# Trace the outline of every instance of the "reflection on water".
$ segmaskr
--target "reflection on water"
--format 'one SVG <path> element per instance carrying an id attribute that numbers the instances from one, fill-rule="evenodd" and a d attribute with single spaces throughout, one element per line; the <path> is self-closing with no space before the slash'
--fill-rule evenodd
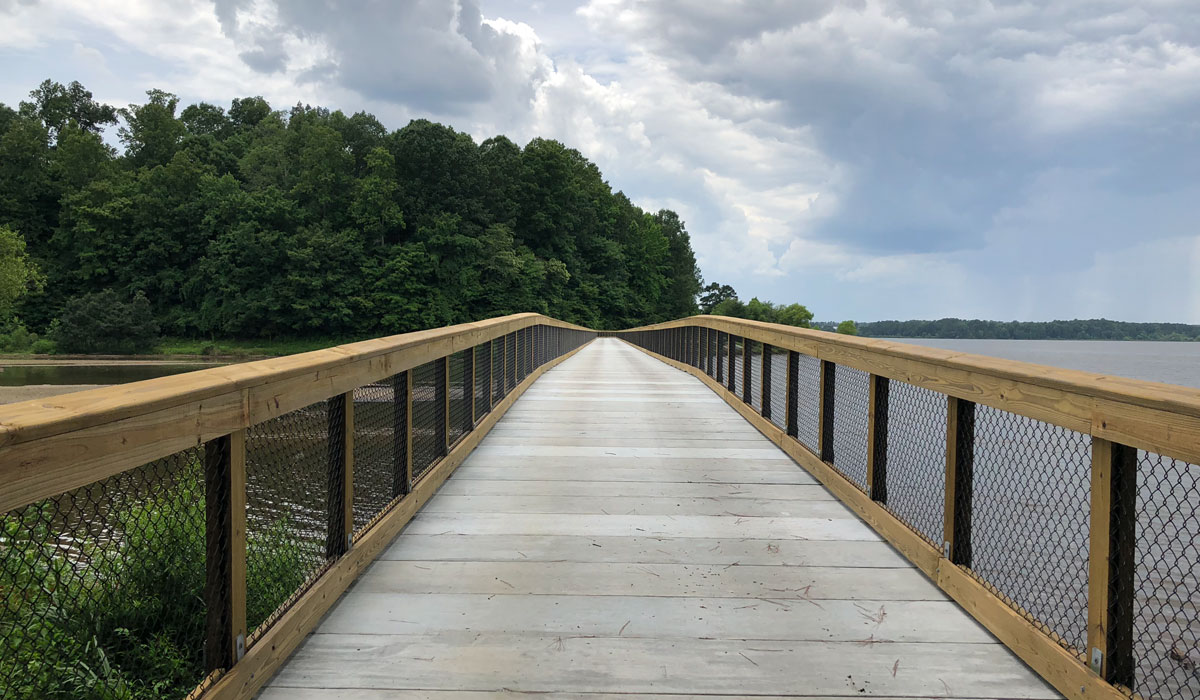
<path id="1" fill-rule="evenodd" d="M 0 366 L 0 386 L 55 385 L 107 385 L 124 383 L 183 373 L 218 366 L 220 364 L 198 363 L 149 363 L 145 364 L 49 365 L 12 365 Z"/>

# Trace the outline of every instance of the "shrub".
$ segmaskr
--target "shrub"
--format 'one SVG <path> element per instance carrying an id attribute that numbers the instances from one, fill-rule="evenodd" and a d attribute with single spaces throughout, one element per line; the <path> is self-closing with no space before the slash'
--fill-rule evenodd
<path id="1" fill-rule="evenodd" d="M 0 331 L 0 352 L 6 352 L 17 353 L 29 351 L 33 343 L 39 339 L 37 335 L 29 332 L 24 325 L 17 321 L 6 332 Z"/>
<path id="2" fill-rule="evenodd" d="M 60 352 L 71 353 L 100 353 L 129 354 L 151 351 L 158 339 L 159 329 L 148 300 L 143 293 L 138 292 L 130 303 L 123 302 L 113 290 L 106 290 L 69 300 L 51 334 Z"/>
<path id="3" fill-rule="evenodd" d="M 53 341 L 43 338 L 34 341 L 30 348 L 30 352 L 37 354 L 52 354 L 56 351 L 56 347 Z"/>

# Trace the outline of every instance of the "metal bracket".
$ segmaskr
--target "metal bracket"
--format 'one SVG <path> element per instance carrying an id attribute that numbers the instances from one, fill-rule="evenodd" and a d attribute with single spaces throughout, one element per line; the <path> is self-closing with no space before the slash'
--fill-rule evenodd
<path id="1" fill-rule="evenodd" d="M 1098 648 L 1093 647 L 1091 651 L 1090 660 L 1090 666 L 1092 670 L 1098 674 L 1102 674 L 1103 666 L 1104 653 Z"/>
<path id="2" fill-rule="evenodd" d="M 246 649 L 245 646 L 245 634 L 238 634 L 235 641 L 236 650 L 235 648 L 236 660 L 239 661 L 244 657 Z"/>
<path id="3" fill-rule="evenodd" d="M 943 543 L 943 548 L 942 553 L 945 558 L 949 559 L 951 554 L 951 544 L 948 540 Z"/>
<path id="4" fill-rule="evenodd" d="M 348 533 L 346 536 L 346 552 L 350 551 L 353 547 L 354 534 Z"/>

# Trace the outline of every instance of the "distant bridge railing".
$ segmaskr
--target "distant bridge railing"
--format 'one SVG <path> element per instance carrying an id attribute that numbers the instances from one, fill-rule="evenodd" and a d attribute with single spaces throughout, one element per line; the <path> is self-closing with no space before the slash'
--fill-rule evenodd
<path id="1" fill-rule="evenodd" d="M 522 314 L 356 343 L 303 354 L 216 368 L 0 407 L 0 698 L 137 698 L 164 697 L 247 698 L 260 688 L 360 572 L 374 559 L 532 381 L 596 336 L 594 332 L 538 314 Z"/>
<path id="2" fill-rule="evenodd" d="M 1037 672 L 1068 697 L 1200 698 L 1200 390 L 718 316 L 700 316 L 612 334 L 696 375 L 810 471 Z"/>

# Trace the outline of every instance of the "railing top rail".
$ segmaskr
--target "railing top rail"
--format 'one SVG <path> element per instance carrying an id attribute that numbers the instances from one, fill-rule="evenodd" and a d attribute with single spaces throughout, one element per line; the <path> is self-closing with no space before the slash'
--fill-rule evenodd
<path id="1" fill-rule="evenodd" d="M 836 359 L 821 357 L 821 349 L 831 347 L 859 353 L 908 360 L 990 375 L 1002 379 L 1048 387 L 1092 397 L 1103 398 L 1200 416 L 1200 389 L 1176 385 L 1109 375 L 879 339 L 857 337 L 817 330 L 737 318 L 711 315 L 699 315 L 620 331 L 626 332 L 696 325 L 722 330 L 826 359 Z M 785 339 L 792 342 L 785 344 L 778 341 Z"/>
<path id="2" fill-rule="evenodd" d="M 693 326 L 705 327 L 809 355 L 813 357 L 1033 418 L 1097 437 L 1189 462 L 1200 463 L 1200 389 L 1111 376 L 876 339 L 862 338 L 769 323 L 719 316 L 701 315 L 623 331 L 644 331 Z"/>
<path id="3" fill-rule="evenodd" d="M 527 326 L 539 324 L 586 330 L 581 327 L 536 313 L 522 313 L 475 322 L 366 340 L 288 356 L 248 362 L 15 403 L 0 406 L 0 448 L 126 419 L 235 392 L 278 385 L 282 391 L 299 377 L 319 381 L 323 375 L 357 363 L 378 362 L 383 376 L 404 370 L 421 362 L 405 363 L 402 353 L 412 352 L 415 360 L 421 347 L 436 345 L 443 349 L 451 341 L 450 353 Z M 338 393 L 331 388 L 324 398 Z"/>

